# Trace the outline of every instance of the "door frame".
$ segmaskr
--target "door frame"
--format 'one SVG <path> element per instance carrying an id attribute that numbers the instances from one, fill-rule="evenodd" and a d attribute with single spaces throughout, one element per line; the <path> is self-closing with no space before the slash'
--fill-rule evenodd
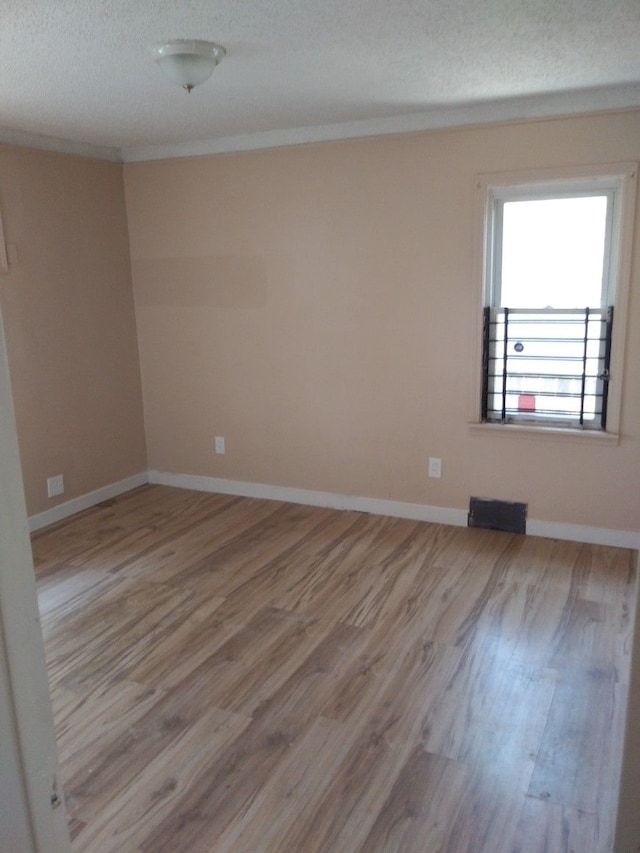
<path id="1" fill-rule="evenodd" d="M 66 812 L 60 778 L 54 729 L 30 540 L 2 316 L 0 311 L 0 484 L 0 685 L 7 700 L 0 711 L 1 736 L 0 805 L 0 828 L 4 838 L 20 838 L 26 852 L 29 848 L 37 853 L 69 853 L 70 846 Z"/>

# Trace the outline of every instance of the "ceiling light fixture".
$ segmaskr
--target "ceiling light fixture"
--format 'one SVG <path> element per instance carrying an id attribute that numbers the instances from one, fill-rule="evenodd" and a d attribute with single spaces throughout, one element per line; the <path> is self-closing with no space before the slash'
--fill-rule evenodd
<path id="1" fill-rule="evenodd" d="M 195 86 L 206 81 L 226 54 L 225 48 L 214 43 L 200 40 L 194 40 L 178 39 L 156 48 L 157 62 L 164 73 L 171 81 L 184 88 L 189 94 Z"/>

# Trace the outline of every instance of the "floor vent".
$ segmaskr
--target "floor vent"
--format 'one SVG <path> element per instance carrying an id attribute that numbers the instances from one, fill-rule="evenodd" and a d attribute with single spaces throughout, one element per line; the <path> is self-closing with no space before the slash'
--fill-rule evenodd
<path id="1" fill-rule="evenodd" d="M 471 497 L 469 506 L 468 521 L 468 527 L 474 527 L 526 534 L 527 503 L 521 503 Z"/>

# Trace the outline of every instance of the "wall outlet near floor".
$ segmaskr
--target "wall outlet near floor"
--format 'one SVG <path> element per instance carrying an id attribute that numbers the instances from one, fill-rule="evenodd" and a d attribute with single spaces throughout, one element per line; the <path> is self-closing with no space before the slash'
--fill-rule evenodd
<path id="1" fill-rule="evenodd" d="M 428 476 L 431 478 L 441 478 L 442 474 L 442 459 L 438 457 L 429 457 L 428 464 Z"/>
<path id="2" fill-rule="evenodd" d="M 47 493 L 49 498 L 55 497 L 64 494 L 64 479 L 62 474 L 51 477 L 47 479 Z"/>
<path id="3" fill-rule="evenodd" d="M 215 454 L 225 454 L 226 450 L 225 449 L 225 438 L 222 436 L 215 436 Z"/>

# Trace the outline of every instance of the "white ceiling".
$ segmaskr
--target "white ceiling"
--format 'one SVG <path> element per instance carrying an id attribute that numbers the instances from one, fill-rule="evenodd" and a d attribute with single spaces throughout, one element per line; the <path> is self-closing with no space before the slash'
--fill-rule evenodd
<path id="1" fill-rule="evenodd" d="M 211 152 L 487 121 L 640 106 L 640 0 L 314 0 L 34 0 L 0 0 L 0 139 L 126 160 Z M 229 53 L 211 79 L 189 94 L 167 81 L 154 61 L 153 46 L 175 38 L 207 39 L 223 44 Z"/>

